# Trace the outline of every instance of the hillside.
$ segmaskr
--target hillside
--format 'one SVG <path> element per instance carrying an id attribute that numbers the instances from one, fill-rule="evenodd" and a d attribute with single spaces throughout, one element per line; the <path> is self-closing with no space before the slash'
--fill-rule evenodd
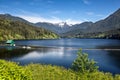
<path id="1" fill-rule="evenodd" d="M 73 26 L 75 27 L 71 30 L 65 33 L 63 33 L 63 37 L 71 37 L 86 38 L 111 38 L 120 39 L 120 9 L 118 9 L 118 10 L 106 18 L 102 20 L 98 21 L 94 23 L 85 22 L 87 23 L 84 22 L 84 25 L 82 25 L 83 23 L 77 25 L 77 27 Z"/>
<path id="2" fill-rule="evenodd" d="M 14 21 L 18 21 L 26 23 L 31 23 L 29 22 L 28 21 L 16 16 L 13 16 L 9 14 L 0 14 L 0 18 L 9 20 Z"/>
<path id="3" fill-rule="evenodd" d="M 49 31 L 42 28 L 40 28 L 33 26 L 32 25 L 25 22 L 24 23 L 25 20 L 21 18 L 18 18 L 19 20 L 14 19 L 13 17 L 11 18 L 7 16 L 6 15 L 6 19 L 4 16 L 0 15 L 0 40 L 16 39 L 50 39 L 57 38 L 57 35 L 52 32 Z"/>

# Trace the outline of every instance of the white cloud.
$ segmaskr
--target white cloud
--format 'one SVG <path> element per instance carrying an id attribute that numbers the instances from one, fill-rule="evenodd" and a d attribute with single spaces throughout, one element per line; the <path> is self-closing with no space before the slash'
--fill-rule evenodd
<path id="1" fill-rule="evenodd" d="M 57 23 L 62 22 L 62 20 L 58 18 L 53 16 L 50 18 L 46 18 L 39 16 L 35 16 L 23 15 L 18 15 L 19 17 L 24 18 L 24 19 L 34 23 L 39 22 L 44 22 Z"/>
<path id="2" fill-rule="evenodd" d="M 67 22 L 69 24 L 78 24 L 82 22 L 83 21 L 77 20 L 79 21 L 76 20 L 68 19 L 64 22 Z"/>
<path id="3" fill-rule="evenodd" d="M 38 14 L 31 12 L 19 9 L 19 14 L 14 15 L 22 18 L 28 21 L 33 23 L 42 22 L 56 23 L 65 22 L 67 22 L 69 24 L 75 24 L 83 22 L 84 21 L 78 20 L 74 20 L 70 18 L 62 19 L 58 17 L 54 16 L 50 16 L 44 17 L 40 15 L 42 14 Z M 62 12 L 58 10 L 57 10 L 52 12 L 51 13 L 57 14 Z"/>
<path id="4" fill-rule="evenodd" d="M 33 23 L 40 22 L 45 22 L 54 23 L 67 22 L 69 24 L 77 24 L 83 22 L 79 20 L 80 21 L 69 19 L 63 20 L 57 17 L 53 16 L 49 17 L 51 18 L 45 18 L 40 16 L 36 16 L 22 15 L 16 15 L 18 16 L 25 19 L 25 20 L 29 20 L 28 21 Z"/>
<path id="5" fill-rule="evenodd" d="M 82 0 L 84 4 L 85 4 L 89 5 L 90 3 L 90 1 L 88 0 Z"/>
<path id="6" fill-rule="evenodd" d="M 30 16 L 24 15 L 18 15 L 19 17 L 24 18 L 24 19 L 34 23 L 41 21 L 41 22 L 44 21 L 45 21 L 45 19 L 41 17 Z"/>

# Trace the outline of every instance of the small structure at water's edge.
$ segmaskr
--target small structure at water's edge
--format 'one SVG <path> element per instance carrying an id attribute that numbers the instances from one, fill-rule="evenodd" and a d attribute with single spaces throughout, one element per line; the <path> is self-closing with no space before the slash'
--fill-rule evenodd
<path id="1" fill-rule="evenodd" d="M 22 46 L 22 48 L 27 49 L 31 49 L 31 47 L 26 45 L 24 46 Z"/>
<path id="2" fill-rule="evenodd" d="M 7 39 L 6 44 L 10 46 L 15 46 L 15 42 L 12 40 L 8 40 Z"/>

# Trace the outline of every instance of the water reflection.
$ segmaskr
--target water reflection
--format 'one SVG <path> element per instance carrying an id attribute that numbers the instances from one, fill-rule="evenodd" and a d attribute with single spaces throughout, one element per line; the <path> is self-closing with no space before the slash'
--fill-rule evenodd
<path id="1" fill-rule="evenodd" d="M 26 54 L 32 50 L 23 49 L 19 49 L 11 48 L 1 48 L 0 51 L 0 59 L 8 59 L 8 60 L 13 58 L 20 57 Z"/>
<path id="2" fill-rule="evenodd" d="M 30 59 L 35 58 L 49 57 L 62 57 L 64 54 L 64 48 L 55 49 L 53 48 L 42 48 L 32 51 L 25 55 L 21 58 L 19 59 L 25 59 L 32 58 Z"/>
<path id="3" fill-rule="evenodd" d="M 120 59 L 120 51 L 105 50 L 84 50 L 83 52 L 89 53 L 88 54 L 90 59 L 95 59 L 93 60 L 97 61 L 97 65 L 99 66 L 99 70 L 102 71 L 106 72 L 110 72 L 114 74 L 118 74 L 119 73 L 120 75 L 120 63 L 119 65 Z"/>
<path id="4" fill-rule="evenodd" d="M 63 66 L 67 68 L 70 67 L 73 61 L 76 57 L 76 52 L 78 51 L 71 49 L 73 48 L 66 48 L 62 47 L 58 48 L 44 48 L 46 47 L 32 50 L 29 52 L 21 56 L 12 58 L 12 62 L 13 61 L 19 62 L 22 66 L 23 65 L 31 63 L 35 63 L 50 64 Z"/>
<path id="5" fill-rule="evenodd" d="M 111 60 L 111 64 L 112 62 L 113 64 L 114 65 L 118 68 L 120 68 L 120 63 L 119 65 L 120 59 L 120 51 L 108 51 L 108 54 Z"/>

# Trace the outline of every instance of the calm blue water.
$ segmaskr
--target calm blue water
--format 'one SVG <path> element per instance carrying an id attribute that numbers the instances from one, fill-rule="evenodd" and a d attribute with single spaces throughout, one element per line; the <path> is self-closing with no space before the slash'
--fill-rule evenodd
<path id="1" fill-rule="evenodd" d="M 69 68 L 71 65 L 74 59 L 76 58 L 77 54 L 76 54 L 79 48 L 82 48 L 84 53 L 85 52 L 88 53 L 90 59 L 95 59 L 93 60 L 97 61 L 97 65 L 99 66 L 99 70 L 106 72 L 110 72 L 114 74 L 117 73 L 119 73 L 120 75 L 120 50 L 115 50 L 116 49 L 120 49 L 120 40 L 102 39 L 58 39 L 54 40 L 19 40 L 15 41 L 16 45 L 25 45 L 36 46 L 40 48 L 28 49 L 12 48 L 6 47 L 8 48 L 0 48 L 0 59 L 4 59 L 13 61 L 18 62 L 21 64 L 19 65 L 23 65 L 31 63 L 35 63 L 50 64 L 56 65 L 63 66 L 67 68 Z M 107 50 L 102 50 L 104 49 L 109 49 Z M 114 50 L 110 50 L 111 49 L 112 49 Z"/>

